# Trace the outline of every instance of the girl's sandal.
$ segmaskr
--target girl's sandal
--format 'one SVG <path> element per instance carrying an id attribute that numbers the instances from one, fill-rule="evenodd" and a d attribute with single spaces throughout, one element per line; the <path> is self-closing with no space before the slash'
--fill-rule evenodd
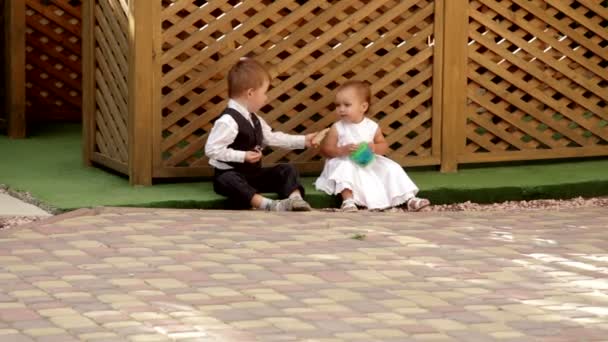
<path id="1" fill-rule="evenodd" d="M 354 201 L 355 200 L 344 200 L 342 204 L 340 210 L 343 212 L 357 212 L 358 210 L 358 209 Z"/>
<path id="2" fill-rule="evenodd" d="M 424 208 L 430 205 L 430 201 L 427 199 L 415 197 L 411 197 L 407 202 L 406 206 L 409 212 L 410 211 L 419 211 Z"/>

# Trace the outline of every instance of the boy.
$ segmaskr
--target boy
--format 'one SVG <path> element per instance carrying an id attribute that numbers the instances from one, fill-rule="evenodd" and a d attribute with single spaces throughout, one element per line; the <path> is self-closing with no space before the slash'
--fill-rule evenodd
<path id="1" fill-rule="evenodd" d="M 265 168 L 261 167 L 262 150 L 263 146 L 273 146 L 291 149 L 299 149 L 311 146 L 315 133 L 305 135 L 292 135 L 273 131 L 265 121 L 254 113 L 264 106 L 267 100 L 267 92 L 271 76 L 261 64 L 250 58 L 242 58 L 228 73 L 228 90 L 230 99 L 227 107 L 213 126 L 205 146 L 205 152 L 211 166 L 215 168 L 214 181 L 214 192 L 227 197 L 233 207 L 240 209 L 255 208 L 273 211 L 310 211 L 312 207 L 303 199 L 304 189 L 300 183 L 298 173 L 294 166 L 289 164 L 281 164 Z M 281 200 L 273 200 L 262 196 L 260 192 L 273 192 L 278 194 Z"/>

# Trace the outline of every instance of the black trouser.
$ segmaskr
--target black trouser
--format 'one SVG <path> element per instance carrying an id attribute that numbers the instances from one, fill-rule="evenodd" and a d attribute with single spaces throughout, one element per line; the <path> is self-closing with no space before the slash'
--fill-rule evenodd
<path id="1" fill-rule="evenodd" d="M 298 170 L 291 164 L 280 164 L 271 167 L 263 168 L 250 173 L 244 173 L 236 171 L 232 169 L 226 170 L 215 169 L 214 181 L 213 182 L 215 192 L 228 198 L 231 208 L 236 209 L 247 209 L 251 208 L 251 200 L 256 193 L 277 193 L 280 198 L 287 198 L 294 190 L 299 189 L 300 193 L 304 196 L 304 189 L 300 183 Z"/>

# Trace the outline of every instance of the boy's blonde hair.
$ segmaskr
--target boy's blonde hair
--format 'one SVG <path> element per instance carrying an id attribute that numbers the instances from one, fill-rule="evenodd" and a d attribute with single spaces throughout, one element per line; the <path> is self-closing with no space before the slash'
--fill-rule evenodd
<path id="1" fill-rule="evenodd" d="M 266 81 L 270 82 L 270 76 L 265 67 L 254 59 L 245 57 L 240 59 L 230 70 L 228 74 L 228 94 L 231 99 L 240 96 L 249 89 L 257 89 L 263 86 L 264 82 Z"/>
<path id="2" fill-rule="evenodd" d="M 337 92 L 350 88 L 354 89 L 358 97 L 364 101 L 368 103 L 368 112 L 371 105 L 371 88 L 369 82 L 365 81 L 353 80 L 349 80 L 344 83 L 337 88 Z"/>

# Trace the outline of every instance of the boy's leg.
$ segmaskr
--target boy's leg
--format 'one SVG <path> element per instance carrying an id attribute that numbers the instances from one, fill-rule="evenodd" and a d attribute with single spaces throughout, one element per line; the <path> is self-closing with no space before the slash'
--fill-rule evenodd
<path id="1" fill-rule="evenodd" d="M 288 211 L 292 210 L 292 205 L 288 199 L 278 200 L 273 200 L 256 193 L 251 200 L 251 206 L 257 209 L 262 209 L 270 211 Z"/>
<path id="2" fill-rule="evenodd" d="M 250 202 L 252 207 L 257 208 L 261 208 L 265 206 L 266 205 L 265 201 L 269 199 L 267 199 L 261 195 L 256 193 L 252 198 Z"/>
<path id="3" fill-rule="evenodd" d="M 312 209 L 308 203 L 303 199 L 304 193 L 304 189 L 299 180 L 299 174 L 296 168 L 290 164 L 281 164 L 271 167 L 262 169 L 256 181 L 255 186 L 263 192 L 270 192 L 277 193 L 280 198 L 290 198 L 290 210 L 297 211 L 309 211 Z"/>
<path id="4" fill-rule="evenodd" d="M 252 200 L 258 191 L 249 183 L 244 175 L 236 171 L 230 170 L 225 171 L 216 171 L 213 182 L 214 191 L 219 194 L 228 197 L 230 204 L 236 209 L 250 209 Z"/>
<path id="5" fill-rule="evenodd" d="M 255 186 L 262 192 L 270 192 L 277 193 L 280 198 L 288 198 L 294 191 L 298 191 L 303 198 L 304 194 L 304 188 L 300 183 L 298 170 L 293 165 L 289 164 L 279 164 L 274 166 L 262 169 L 258 175 Z"/>
<path id="6" fill-rule="evenodd" d="M 226 171 L 217 171 L 214 180 L 214 187 L 215 193 L 228 197 L 231 209 L 241 209 L 260 208 L 275 211 L 283 211 L 294 210 L 294 203 L 287 199 L 279 201 L 272 200 L 264 197 L 258 193 L 263 191 L 258 190 L 259 182 L 259 177 L 256 173 L 255 177 L 248 177 L 241 173 L 231 170 Z"/>

